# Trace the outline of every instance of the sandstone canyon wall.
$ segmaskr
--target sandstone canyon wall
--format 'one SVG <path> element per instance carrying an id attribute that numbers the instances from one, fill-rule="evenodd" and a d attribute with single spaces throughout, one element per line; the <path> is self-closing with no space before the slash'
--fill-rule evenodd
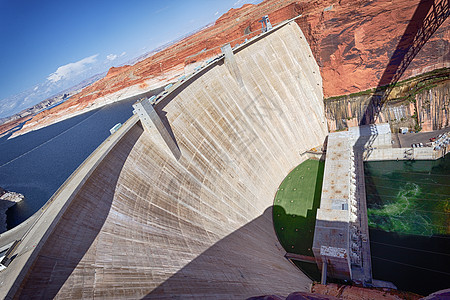
<path id="1" fill-rule="evenodd" d="M 397 84 L 390 94 L 388 100 L 382 109 L 379 118 L 376 122 L 390 122 L 391 128 L 395 133 L 401 127 L 407 127 L 413 130 L 419 130 L 428 131 L 440 129 L 450 126 L 449 122 L 450 88 L 450 69 L 440 69 Z M 358 94 L 349 95 L 341 97 L 332 97 L 325 100 L 325 107 L 329 130 L 331 131 L 342 130 L 352 126 L 357 126 L 361 120 L 364 113 L 371 104 L 371 98 L 378 96 L 373 94 L 373 90 L 369 90 Z"/>
<path id="2" fill-rule="evenodd" d="M 421 91 L 415 98 L 416 104 L 416 109 L 418 121 L 424 131 L 429 131 L 444 128 L 450 126 L 450 80 L 444 83 L 441 83 L 430 89 Z"/>
<path id="3" fill-rule="evenodd" d="M 406 30 L 420 2 L 415 0 L 372 1 L 360 0 L 356 1 L 342 0 L 334 2 L 324 11 L 322 2 L 313 2 L 316 8 L 297 21 L 305 34 L 321 69 L 321 73 L 324 81 L 324 97 L 328 97 L 349 94 L 377 87 L 384 72 L 404 33 L 411 34 Z M 436 69 L 450 66 L 450 32 L 449 28 L 450 20 L 446 20 L 439 28 L 420 51 L 407 69 L 401 80 L 413 76 Z M 428 30 L 425 26 L 422 30 Z"/>

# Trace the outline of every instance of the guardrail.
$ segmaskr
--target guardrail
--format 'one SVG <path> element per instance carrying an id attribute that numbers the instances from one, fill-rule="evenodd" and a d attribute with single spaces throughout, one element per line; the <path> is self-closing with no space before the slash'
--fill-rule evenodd
<path id="1" fill-rule="evenodd" d="M 431 147 L 415 148 L 375 148 L 371 149 L 370 153 L 366 151 L 367 156 L 364 157 L 364 161 L 372 161 L 395 160 L 436 160 L 441 158 L 445 156 L 450 150 L 450 145 L 447 145 L 439 150 L 435 150 Z"/>

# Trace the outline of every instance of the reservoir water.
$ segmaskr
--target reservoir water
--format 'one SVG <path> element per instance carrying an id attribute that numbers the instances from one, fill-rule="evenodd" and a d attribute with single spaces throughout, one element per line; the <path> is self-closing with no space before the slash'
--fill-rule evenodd
<path id="1" fill-rule="evenodd" d="M 365 163 L 365 174 L 373 274 L 374 278 L 393 282 L 399 289 L 415 292 L 422 295 L 427 295 L 438 290 L 450 288 L 450 154 L 445 157 L 436 161 L 394 161 L 372 162 Z"/>
<path id="2" fill-rule="evenodd" d="M 41 208 L 52 195 L 69 176 L 110 134 L 109 129 L 116 124 L 125 122 L 132 114 L 132 105 L 135 100 L 126 100 L 103 107 L 12 139 L 7 141 L 9 135 L 0 139 L 0 186 L 8 190 L 24 194 L 25 199 L 7 211 L 8 230 L 21 223 Z"/>

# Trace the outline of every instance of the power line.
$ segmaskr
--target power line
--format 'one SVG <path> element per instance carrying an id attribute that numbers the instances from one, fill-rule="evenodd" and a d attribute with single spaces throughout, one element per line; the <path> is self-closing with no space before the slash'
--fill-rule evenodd
<path id="1" fill-rule="evenodd" d="M 450 186 L 450 185 L 446 184 L 433 183 L 429 182 L 417 182 L 411 181 L 399 180 L 387 178 L 375 176 L 373 176 L 371 177 L 381 178 L 385 180 L 392 181 L 401 182 L 410 183 L 419 184 L 436 185 L 446 186 Z"/>
<path id="2" fill-rule="evenodd" d="M 436 211 L 424 210 L 412 208 L 404 208 L 403 210 L 411 211 L 424 212 L 429 213 L 446 214 L 450 214 L 450 212 L 440 212 Z M 375 208 L 368 208 L 371 209 L 376 209 L 380 210 L 384 208 L 383 206 L 379 205 L 375 205 Z"/>
<path id="3" fill-rule="evenodd" d="M 433 272 L 441 273 L 446 275 L 450 276 L 450 273 L 445 272 L 443 271 L 432 269 L 427 268 L 415 265 L 413 265 L 392 260 L 375 256 L 372 255 L 372 259 L 373 258 L 390 262 L 407 266 L 421 269 Z"/>
<path id="4" fill-rule="evenodd" d="M 436 199 L 418 198 L 413 198 L 415 199 L 410 199 L 416 201 L 416 200 L 427 201 L 440 201 L 438 202 L 445 201 L 450 201 L 450 198 L 448 199 Z M 386 197 L 391 198 L 399 198 L 399 196 L 386 195 L 382 194 L 366 194 L 366 196 L 380 196 L 380 198 Z M 445 195 L 448 196 L 450 197 L 450 196 L 450 195 Z"/>
<path id="5" fill-rule="evenodd" d="M 413 209 L 406 209 L 410 211 L 414 211 L 421 212 L 430 213 L 435 214 L 433 213 L 440 214 L 448 214 L 446 215 L 450 214 L 449 212 L 440 212 L 436 211 L 424 210 L 412 208 Z"/>
<path id="6" fill-rule="evenodd" d="M 448 226 L 432 224 L 420 222 L 416 222 L 409 220 L 408 221 L 409 223 L 413 223 L 413 224 L 429 226 L 436 227 L 447 228 Z M 395 216 L 386 216 L 389 218 L 402 219 L 403 221 L 406 216 L 397 216 L 393 215 Z"/>
<path id="7" fill-rule="evenodd" d="M 437 252 L 426 250 L 421 249 L 413 248 L 402 246 L 392 244 L 388 244 L 380 242 L 376 242 L 371 240 L 370 242 L 373 243 L 387 246 L 392 247 L 400 248 L 405 249 L 416 251 L 423 252 L 440 255 L 449 256 L 450 256 L 450 254 L 447 253 Z"/>
<path id="8" fill-rule="evenodd" d="M 383 233 L 393 233 L 406 235 L 413 236 L 423 237 L 423 235 L 411 233 L 397 232 L 388 231 L 381 229 L 373 227 L 370 227 L 370 225 L 369 225 L 370 229 L 369 230 L 375 231 L 379 231 Z M 440 239 L 450 239 L 450 236 L 445 236 L 433 235 L 431 236 L 426 236 L 427 238 Z"/>
<path id="9" fill-rule="evenodd" d="M 438 214 L 446 214 L 446 215 L 450 214 L 449 212 L 440 212 L 436 211 L 424 210 L 417 209 L 411 208 L 412 209 L 407 209 L 405 210 L 412 211 L 423 212 L 427 213 Z"/>
<path id="10" fill-rule="evenodd" d="M 399 173 L 416 174 L 420 175 L 437 176 L 441 176 L 450 177 L 450 175 L 448 174 L 437 174 L 427 173 L 417 172 L 401 171 L 397 171 L 397 170 L 392 173 Z M 382 177 L 380 176 L 368 174 L 365 172 L 364 174 L 370 177 Z M 382 169 L 377 169 L 375 170 L 383 172 L 386 170 Z M 368 173 L 371 173 L 371 171 L 368 171 Z M 371 169 L 373 169 L 372 167 Z"/>
<path id="11" fill-rule="evenodd" d="M 381 185 L 369 184 L 366 183 L 366 185 L 373 186 L 381 188 L 391 189 L 394 190 L 398 190 L 398 188 L 394 188 Z M 420 192 L 420 194 L 426 194 L 435 195 L 446 196 L 450 196 L 449 194 L 444 194 L 432 193 Z"/>

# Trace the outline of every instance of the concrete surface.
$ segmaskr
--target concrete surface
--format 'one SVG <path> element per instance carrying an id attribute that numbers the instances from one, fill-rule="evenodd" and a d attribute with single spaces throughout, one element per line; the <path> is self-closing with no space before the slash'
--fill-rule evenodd
<path id="1" fill-rule="evenodd" d="M 322 270 L 322 265 L 323 261 L 327 261 L 327 270 L 329 278 L 335 278 L 347 280 L 351 280 L 350 249 L 349 225 L 350 221 L 350 196 L 351 158 L 352 146 L 349 140 L 349 132 L 335 132 L 328 135 L 327 150 L 320 207 L 317 211 L 313 245 L 313 252 L 319 269 Z"/>
<path id="2" fill-rule="evenodd" d="M 450 132 L 450 128 L 448 127 L 446 128 L 429 132 L 408 133 L 406 134 L 398 134 L 398 137 L 400 141 L 400 147 L 407 148 L 411 147 L 411 144 L 421 143 L 425 144 L 430 142 L 430 138 L 436 137 L 440 134 L 447 132 Z"/>
<path id="3" fill-rule="evenodd" d="M 365 190 L 363 161 L 366 153 L 370 154 L 376 149 L 391 149 L 391 135 L 389 123 L 370 125 L 351 128 L 347 131 L 330 133 L 328 137 L 324 176 L 320 207 L 317 211 L 316 223 L 314 236 L 313 249 L 317 264 L 321 271 L 323 262 L 327 262 L 328 277 L 337 279 L 348 280 L 361 284 L 370 285 L 372 281 L 371 261 L 367 215 L 366 195 Z"/>
<path id="4" fill-rule="evenodd" d="M 311 281 L 287 260 L 274 232 L 271 216 L 271 206 L 278 186 L 286 175 L 303 160 L 300 154 L 323 143 L 327 133 L 320 73 L 304 36 L 295 23 L 291 23 L 234 54 L 244 84 L 241 88 L 224 64 L 219 63 L 170 97 L 156 105 L 155 109 L 179 148 L 182 155 L 178 160 L 151 138 L 152 133 L 145 131 L 135 115 L 112 136 L 112 141 L 87 162 L 56 196 L 26 236 L 10 266 L 0 273 L 1 296 L 23 298 L 155 298 L 192 298 L 239 299 L 262 294 L 288 294 L 293 291 L 307 291 Z"/>
<path id="5" fill-rule="evenodd" d="M 440 151 L 433 151 L 433 148 L 429 147 L 424 147 L 422 148 L 396 148 L 376 149 L 372 150 L 370 154 L 365 157 L 365 161 L 372 161 L 395 160 L 432 160 L 440 158 Z"/>

